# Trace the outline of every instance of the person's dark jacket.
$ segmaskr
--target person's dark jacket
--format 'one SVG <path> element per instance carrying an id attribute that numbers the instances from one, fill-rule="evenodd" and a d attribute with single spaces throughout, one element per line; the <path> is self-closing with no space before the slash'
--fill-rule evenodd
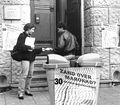
<path id="1" fill-rule="evenodd" d="M 60 36 L 58 40 L 58 45 L 54 50 L 55 53 L 65 56 L 66 55 L 72 54 L 75 55 L 75 52 L 76 50 L 79 46 L 76 38 L 73 34 L 66 30 L 65 29 L 65 33 L 64 31 Z"/>
<path id="2" fill-rule="evenodd" d="M 19 53 L 20 60 L 23 61 L 21 60 L 34 61 L 35 60 L 36 54 L 40 53 L 41 51 L 42 53 L 42 48 L 38 49 L 37 49 L 32 50 L 32 49 L 31 46 L 29 46 L 25 45 L 25 41 L 26 37 L 30 37 L 24 32 L 20 34 L 17 40 L 16 47 L 15 45 L 14 50 L 18 51 Z M 33 51 L 28 51 L 31 50 Z"/>

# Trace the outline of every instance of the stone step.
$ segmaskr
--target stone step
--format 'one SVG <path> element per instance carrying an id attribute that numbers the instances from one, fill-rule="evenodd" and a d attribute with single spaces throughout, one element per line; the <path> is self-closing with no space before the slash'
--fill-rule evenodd
<path id="1" fill-rule="evenodd" d="M 47 56 L 37 56 L 34 64 L 34 70 L 32 80 L 31 87 L 35 88 L 38 87 L 44 88 L 42 87 L 48 87 L 47 78 L 45 69 L 43 68 L 43 64 L 46 63 L 47 59 Z"/>
<path id="2" fill-rule="evenodd" d="M 46 71 L 42 70 L 41 71 L 35 70 L 33 73 L 33 75 L 38 75 L 45 74 L 46 76 Z"/>
<path id="3" fill-rule="evenodd" d="M 43 80 L 47 80 L 47 76 L 45 75 L 35 75 L 34 77 L 33 75 L 32 81 L 38 81 Z"/>
<path id="4" fill-rule="evenodd" d="M 33 83 L 32 81 L 31 86 L 32 88 L 35 87 L 33 88 L 38 87 L 48 87 L 48 85 L 47 81 L 45 82 L 35 82 Z"/>
<path id="5" fill-rule="evenodd" d="M 34 71 L 47 71 L 42 67 L 34 67 Z"/>

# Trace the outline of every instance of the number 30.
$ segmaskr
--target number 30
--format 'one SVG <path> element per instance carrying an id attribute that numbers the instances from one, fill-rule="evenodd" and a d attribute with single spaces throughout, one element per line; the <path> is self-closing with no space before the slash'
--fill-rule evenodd
<path id="1" fill-rule="evenodd" d="M 55 78 L 55 79 L 54 83 L 57 84 L 62 84 L 63 82 L 62 78 Z"/>

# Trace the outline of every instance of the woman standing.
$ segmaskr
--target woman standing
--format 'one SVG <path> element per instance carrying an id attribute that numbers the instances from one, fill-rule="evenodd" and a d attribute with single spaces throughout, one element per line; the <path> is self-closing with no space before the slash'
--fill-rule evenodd
<path id="1" fill-rule="evenodd" d="M 16 44 L 15 48 L 19 53 L 20 55 L 18 56 L 21 56 L 21 62 L 22 70 L 20 74 L 19 86 L 18 89 L 19 89 L 18 94 L 18 98 L 20 99 L 24 99 L 24 94 L 29 96 L 33 96 L 30 92 L 30 85 L 33 73 L 34 67 L 34 65 L 35 55 L 36 57 L 35 52 L 34 46 L 35 45 L 31 46 L 25 44 L 26 38 L 31 38 L 31 36 L 35 29 L 35 26 L 33 24 L 29 23 L 27 23 L 24 27 L 24 32 L 20 34 L 17 40 L 17 44 Z M 40 47 L 39 52 L 42 52 L 42 48 L 41 49 Z"/>

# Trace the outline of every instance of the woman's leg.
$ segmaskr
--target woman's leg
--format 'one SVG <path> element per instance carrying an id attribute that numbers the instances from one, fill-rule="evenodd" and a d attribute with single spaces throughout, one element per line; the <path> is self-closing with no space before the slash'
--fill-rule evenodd
<path id="1" fill-rule="evenodd" d="M 22 94 L 24 94 L 26 81 L 28 75 L 30 63 L 29 61 L 22 61 L 21 63 L 22 69 L 20 75 L 19 85 L 18 89 L 19 87 L 19 92 L 17 93 Z"/>
<path id="2" fill-rule="evenodd" d="M 25 91 L 29 92 L 30 90 L 31 80 L 33 75 L 34 67 L 34 62 L 30 62 L 28 75 L 26 80 Z"/>

